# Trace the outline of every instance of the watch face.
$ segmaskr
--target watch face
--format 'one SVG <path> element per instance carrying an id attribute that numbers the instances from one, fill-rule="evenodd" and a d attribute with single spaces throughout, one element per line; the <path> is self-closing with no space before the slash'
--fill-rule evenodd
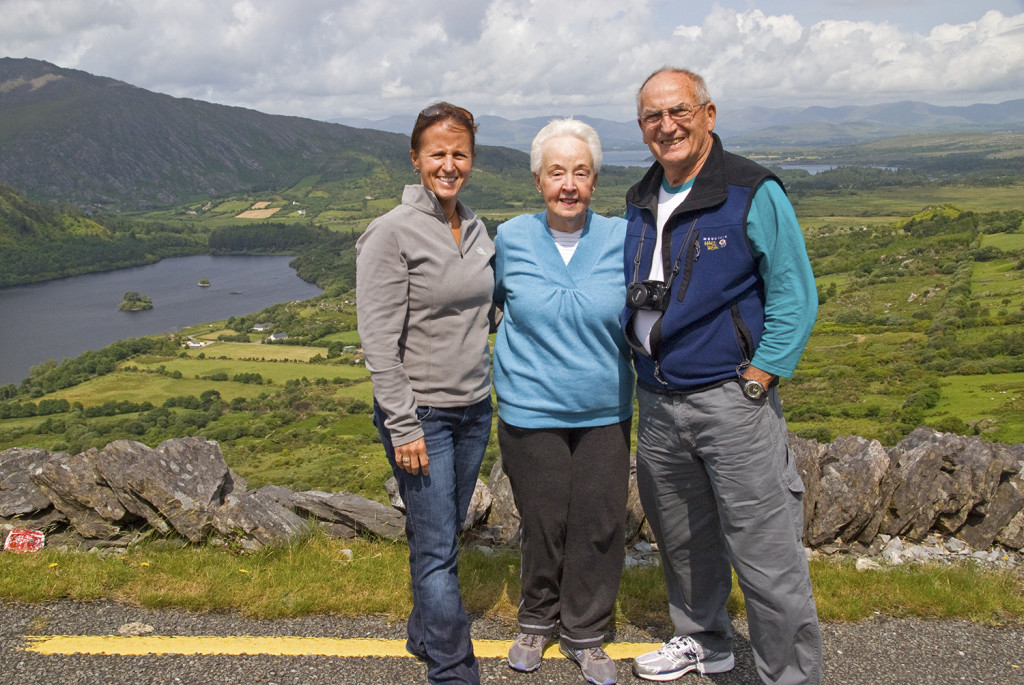
<path id="1" fill-rule="evenodd" d="M 763 394 L 764 394 L 765 390 L 763 386 L 760 382 L 752 380 L 747 380 L 744 385 L 743 390 L 747 397 L 751 399 L 760 399 Z"/>

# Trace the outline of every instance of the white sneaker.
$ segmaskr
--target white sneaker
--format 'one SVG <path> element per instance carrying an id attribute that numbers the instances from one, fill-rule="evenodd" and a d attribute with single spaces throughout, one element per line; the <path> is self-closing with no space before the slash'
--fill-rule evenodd
<path id="1" fill-rule="evenodd" d="M 633 662 L 633 671 L 636 676 L 646 680 L 663 681 L 674 680 L 691 671 L 696 671 L 702 674 L 720 673 L 730 671 L 736 663 L 732 652 L 717 652 L 706 650 L 690 636 L 676 636 L 657 650 L 636 657 Z"/>

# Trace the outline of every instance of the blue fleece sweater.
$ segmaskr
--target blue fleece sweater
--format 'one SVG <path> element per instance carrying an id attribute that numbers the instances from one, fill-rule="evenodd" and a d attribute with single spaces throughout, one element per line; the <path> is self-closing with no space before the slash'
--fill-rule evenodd
<path id="1" fill-rule="evenodd" d="M 545 212 L 519 216 L 497 227 L 494 301 L 505 309 L 494 344 L 494 385 L 497 393 L 500 417 L 507 423 L 524 428 L 579 427 L 606 425 L 624 420 L 632 414 L 633 375 L 629 361 L 629 349 L 617 320 L 626 294 L 622 274 L 622 254 L 626 223 L 620 218 L 607 218 L 588 211 L 587 222 L 571 260 L 566 265 L 548 231 Z"/>

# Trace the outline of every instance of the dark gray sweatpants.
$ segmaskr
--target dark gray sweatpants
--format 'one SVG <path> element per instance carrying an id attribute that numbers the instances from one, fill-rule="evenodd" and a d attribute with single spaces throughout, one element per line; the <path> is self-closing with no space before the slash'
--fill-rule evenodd
<path id="1" fill-rule="evenodd" d="M 640 498 L 659 545 L 668 592 L 670 614 L 676 635 L 691 636 L 707 650 L 732 651 L 732 634 L 725 604 L 731 590 L 731 568 L 735 569 L 744 597 L 756 667 L 763 682 L 776 684 L 819 683 L 821 678 L 821 639 L 805 553 L 801 542 L 803 486 L 788 446 L 787 430 L 775 388 L 758 402 L 745 398 L 738 383 L 731 382 L 692 394 L 663 395 L 638 388 L 639 409 L 637 474 Z"/>
<path id="2" fill-rule="evenodd" d="M 604 641 L 617 596 L 625 554 L 624 536 L 629 472 L 630 418 L 620 423 L 597 427 L 530 429 L 519 428 L 498 420 L 498 434 L 504 471 L 508 475 L 521 520 L 521 600 L 518 613 L 521 632 L 550 635 L 560 624 L 560 641 L 575 649 L 597 647 Z"/>

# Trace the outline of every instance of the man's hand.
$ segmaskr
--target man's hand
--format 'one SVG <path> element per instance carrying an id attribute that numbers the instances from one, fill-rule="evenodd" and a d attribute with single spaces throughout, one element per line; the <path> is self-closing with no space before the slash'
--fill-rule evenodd
<path id="1" fill-rule="evenodd" d="M 395 446 L 395 457 L 398 466 L 413 475 L 429 475 L 428 458 L 426 450 L 425 439 L 422 437 L 412 442 L 397 446 Z"/>
<path id="2" fill-rule="evenodd" d="M 776 379 L 776 376 L 752 366 L 748 366 L 743 373 L 743 378 L 757 381 L 763 385 L 767 390 Z"/>

